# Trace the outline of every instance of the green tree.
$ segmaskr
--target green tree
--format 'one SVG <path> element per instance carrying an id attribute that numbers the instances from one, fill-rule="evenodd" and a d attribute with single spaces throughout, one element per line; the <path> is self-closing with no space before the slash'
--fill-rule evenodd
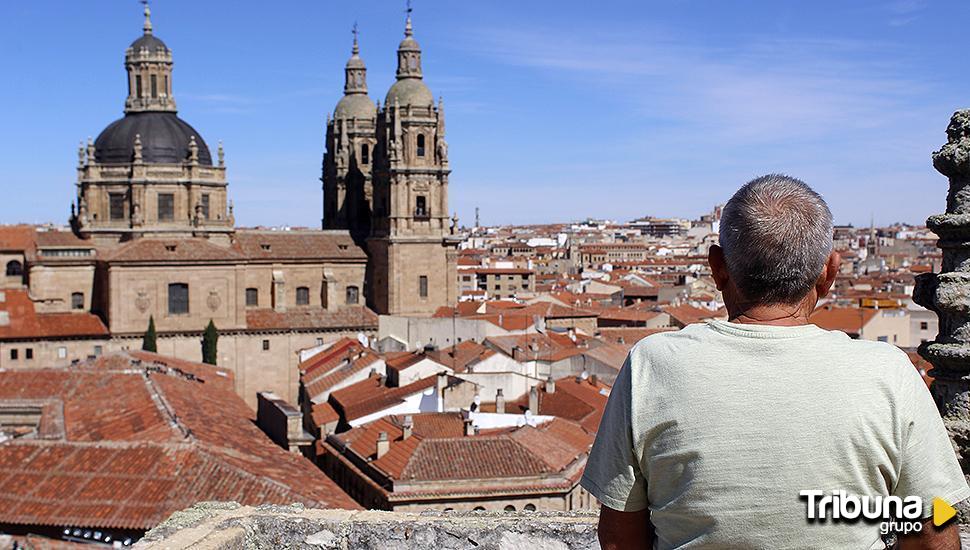
<path id="1" fill-rule="evenodd" d="M 208 364 L 215 365 L 217 364 L 217 351 L 218 331 L 213 321 L 210 318 L 210 321 L 206 327 L 203 334 L 202 345 L 202 352 L 203 362 Z"/>
<path id="2" fill-rule="evenodd" d="M 153 316 L 150 316 L 148 327 L 143 339 L 142 350 L 157 353 L 157 334 Z"/>

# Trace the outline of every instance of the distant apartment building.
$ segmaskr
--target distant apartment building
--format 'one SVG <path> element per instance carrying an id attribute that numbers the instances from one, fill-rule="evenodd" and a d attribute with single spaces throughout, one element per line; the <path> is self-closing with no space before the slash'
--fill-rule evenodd
<path id="1" fill-rule="evenodd" d="M 535 290 L 535 274 L 532 269 L 518 268 L 475 268 L 476 287 L 479 291 L 484 291 L 490 299 L 504 300 L 533 295 Z"/>

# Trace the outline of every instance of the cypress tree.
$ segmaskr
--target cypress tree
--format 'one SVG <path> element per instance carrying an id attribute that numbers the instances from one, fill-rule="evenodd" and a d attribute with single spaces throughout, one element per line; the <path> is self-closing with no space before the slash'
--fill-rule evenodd
<path id="1" fill-rule="evenodd" d="M 148 327 L 143 339 L 142 350 L 157 353 L 157 335 L 153 316 L 150 316 Z"/>
<path id="2" fill-rule="evenodd" d="M 210 318 L 210 321 L 206 327 L 203 334 L 202 345 L 202 354 L 203 362 L 208 364 L 215 365 L 217 364 L 217 350 L 218 332 L 214 323 Z"/>

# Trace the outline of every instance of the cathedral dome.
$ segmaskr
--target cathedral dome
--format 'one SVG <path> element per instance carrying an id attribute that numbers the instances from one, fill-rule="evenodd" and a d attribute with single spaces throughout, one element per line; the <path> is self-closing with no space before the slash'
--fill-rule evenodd
<path id="1" fill-rule="evenodd" d="M 160 39 L 151 34 L 145 34 L 134 41 L 129 47 L 136 52 L 137 52 L 144 48 L 150 52 L 154 52 L 160 49 L 164 51 L 169 51 L 167 45 Z"/>
<path id="2" fill-rule="evenodd" d="M 434 97 L 427 85 L 421 79 L 413 78 L 404 78 L 395 82 L 388 91 L 385 103 L 388 107 L 392 107 L 396 101 L 399 106 L 403 107 L 407 105 L 426 107 L 431 107 L 434 103 Z"/>
<path id="3" fill-rule="evenodd" d="M 363 119 L 372 119 L 376 117 L 376 106 L 367 95 L 356 93 L 343 96 L 335 107 L 334 118 L 341 119 L 348 119 L 352 118 Z"/>
<path id="4" fill-rule="evenodd" d="M 120 164 L 131 163 L 134 157 L 134 143 L 137 134 L 141 137 L 143 161 L 147 163 L 181 163 L 189 158 L 189 146 L 193 135 L 198 148 L 198 160 L 201 165 L 212 165 L 211 155 L 205 142 L 197 131 L 173 112 L 138 112 L 130 113 L 109 125 L 95 140 L 95 155 L 97 163 Z"/>

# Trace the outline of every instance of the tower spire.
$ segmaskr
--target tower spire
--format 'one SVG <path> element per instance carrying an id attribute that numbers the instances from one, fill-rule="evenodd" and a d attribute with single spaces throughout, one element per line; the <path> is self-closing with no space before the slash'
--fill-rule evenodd
<path id="1" fill-rule="evenodd" d="M 352 54 L 345 67 L 345 85 L 344 89 L 345 95 L 350 94 L 367 94 L 366 75 L 366 67 L 364 62 L 359 55 L 360 52 L 358 39 L 359 35 L 359 30 L 356 21 L 352 28 L 353 39 Z"/>
<path id="2" fill-rule="evenodd" d="M 406 14 L 405 37 L 411 37 L 413 34 L 411 18 L 411 14 L 413 10 L 411 3 L 411 0 L 407 0 L 406 6 Z"/>
<path id="3" fill-rule="evenodd" d="M 141 0 L 144 6 L 144 13 L 145 19 L 143 29 L 145 35 L 151 35 L 152 33 L 151 13 L 149 5 L 148 0 Z"/>
<path id="4" fill-rule="evenodd" d="M 352 55 L 359 55 L 358 34 L 359 34 L 358 25 L 356 21 L 355 21 L 352 29 L 353 39 Z"/>
<path id="5" fill-rule="evenodd" d="M 398 50 L 398 66 L 396 76 L 398 80 L 405 78 L 421 78 L 421 52 L 419 44 L 413 37 L 413 30 L 411 17 L 412 9 L 410 0 L 407 0 L 406 19 L 404 38 L 400 44 Z"/>

